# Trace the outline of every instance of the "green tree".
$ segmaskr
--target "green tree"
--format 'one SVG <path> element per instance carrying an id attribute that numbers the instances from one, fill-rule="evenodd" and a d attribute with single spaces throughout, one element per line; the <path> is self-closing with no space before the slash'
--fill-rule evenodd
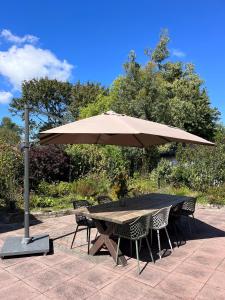
<path id="1" fill-rule="evenodd" d="M 159 42 L 156 47 L 153 51 L 151 57 L 153 62 L 155 62 L 160 67 L 162 62 L 167 58 L 169 57 L 169 53 L 170 54 L 167 46 L 170 39 L 169 40 L 168 32 L 165 28 L 161 33 Z"/>
<path id="2" fill-rule="evenodd" d="M 10 144 L 15 145 L 20 141 L 21 128 L 8 117 L 3 117 L 1 122 L 0 125 L 0 139 L 6 143 Z"/>
<path id="3" fill-rule="evenodd" d="M 76 119 L 80 117 L 80 112 L 81 110 L 89 105 L 93 104 L 97 101 L 100 96 L 104 96 L 108 95 L 108 90 L 99 83 L 95 83 L 91 82 L 82 83 L 79 81 L 73 85 L 72 89 L 72 93 L 71 102 L 69 108 L 74 118 Z"/>
<path id="4" fill-rule="evenodd" d="M 146 65 L 142 66 L 137 62 L 135 52 L 132 50 L 129 55 L 128 60 L 124 65 L 125 74 L 116 79 L 110 91 L 110 95 L 112 98 L 111 105 L 112 109 L 119 113 L 125 113 L 129 115 L 182 128 L 190 132 L 212 140 L 213 140 L 219 113 L 217 109 L 211 107 L 209 98 L 203 82 L 195 71 L 194 65 L 180 62 L 173 62 L 166 60 L 169 54 L 168 47 L 169 38 L 166 33 L 162 33 L 160 40 L 155 49 L 151 53 L 151 55 L 147 52 L 150 59 Z"/>
<path id="5" fill-rule="evenodd" d="M 47 78 L 41 79 L 35 79 L 28 81 L 24 81 L 22 85 L 22 93 L 21 97 L 15 98 L 14 97 L 10 105 L 10 108 L 13 113 L 17 115 L 24 116 L 24 106 L 26 102 L 30 108 L 30 115 L 31 123 L 35 129 L 45 129 L 60 125 L 62 124 L 64 120 L 70 119 L 70 115 L 68 112 L 68 107 L 71 102 L 71 97 L 72 85 L 67 82 L 60 82 L 56 80 L 51 80 Z"/>
<path id="6" fill-rule="evenodd" d="M 195 72 L 195 67 L 191 64 L 178 64 L 166 63 L 162 68 L 161 72 L 162 79 L 160 82 L 160 88 L 162 92 L 162 97 L 165 97 L 167 104 L 167 119 L 165 123 L 187 130 L 187 131 L 201 136 L 208 139 L 213 140 L 219 113 L 217 109 L 211 107 L 209 98 L 205 88 L 204 83 Z"/>
<path id="7" fill-rule="evenodd" d="M 0 128 L 4 128 L 9 129 L 17 133 L 18 134 L 22 133 L 21 132 L 21 129 L 16 123 L 12 122 L 11 118 L 7 117 L 3 117 L 1 122 L 0 124 Z"/>
<path id="8" fill-rule="evenodd" d="M 109 96 L 100 95 L 96 97 L 96 102 L 89 103 L 87 106 L 83 107 L 80 108 L 79 118 L 81 118 L 81 119 L 89 117 L 103 113 L 110 110 L 112 105 L 113 99 L 110 94 Z"/>

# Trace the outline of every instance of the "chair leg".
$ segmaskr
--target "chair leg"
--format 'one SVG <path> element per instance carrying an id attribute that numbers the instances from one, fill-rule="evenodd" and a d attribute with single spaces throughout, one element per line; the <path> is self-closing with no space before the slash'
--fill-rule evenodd
<path id="1" fill-rule="evenodd" d="M 179 232 L 184 242 L 185 241 L 186 243 L 186 238 L 183 230 L 180 229 L 181 226 L 178 226 L 175 222 L 175 224 L 177 231 L 178 232 Z M 181 243 L 180 244 L 181 246 Z"/>
<path id="2" fill-rule="evenodd" d="M 70 249 L 71 248 L 72 249 L 74 241 L 75 241 L 76 236 L 78 229 L 79 225 L 77 225 L 74 235 L 71 245 Z"/>
<path id="3" fill-rule="evenodd" d="M 116 256 L 116 265 L 118 265 L 118 257 L 119 253 L 120 241 L 121 238 L 119 236 L 118 241 L 117 249 Z"/>
<path id="4" fill-rule="evenodd" d="M 149 244 L 148 238 L 146 237 L 145 236 L 146 241 L 149 251 L 151 259 L 154 263 L 155 263 L 152 253 L 151 248 Z"/>
<path id="5" fill-rule="evenodd" d="M 140 245 L 139 248 L 140 246 L 139 250 L 141 250 L 142 246 L 142 237 L 140 240 Z"/>
<path id="6" fill-rule="evenodd" d="M 160 237 L 159 230 L 157 230 L 158 246 L 159 250 L 159 257 L 161 260 L 161 250 Z"/>
<path id="7" fill-rule="evenodd" d="M 193 221 L 194 225 L 195 233 L 199 233 L 197 231 L 196 220 L 194 216 L 194 214 L 192 214 L 192 216 L 194 223 Z"/>
<path id="8" fill-rule="evenodd" d="M 86 234 L 87 232 L 86 239 L 88 243 L 89 233 L 89 229 L 87 225 L 87 229 Z"/>
<path id="9" fill-rule="evenodd" d="M 138 266 L 138 274 L 140 274 L 140 269 L 139 256 L 138 244 L 138 240 L 135 240 L 136 250 L 136 255 Z"/>
<path id="10" fill-rule="evenodd" d="M 171 250 L 173 251 L 173 249 L 169 235 L 166 227 L 165 226 L 165 230 L 169 244 Z"/>
<path id="11" fill-rule="evenodd" d="M 130 257 L 132 257 L 133 252 L 132 249 L 133 251 L 133 247 L 132 243 L 133 245 L 132 240 L 130 240 Z"/>
<path id="12" fill-rule="evenodd" d="M 187 216 L 187 221 L 189 229 L 190 234 L 192 234 L 191 226 L 190 222 L 190 218 L 191 217 Z"/>
<path id="13" fill-rule="evenodd" d="M 88 228 L 88 253 L 89 255 L 90 246 L 91 232 L 91 228 Z"/>
<path id="14" fill-rule="evenodd" d="M 152 240 L 153 230 L 151 228 L 150 236 L 151 246 L 152 244 Z"/>
<path id="15" fill-rule="evenodd" d="M 174 231 L 176 241 L 177 245 L 178 249 L 179 248 L 178 237 L 177 228 L 175 222 L 172 223 L 172 224 Z"/>

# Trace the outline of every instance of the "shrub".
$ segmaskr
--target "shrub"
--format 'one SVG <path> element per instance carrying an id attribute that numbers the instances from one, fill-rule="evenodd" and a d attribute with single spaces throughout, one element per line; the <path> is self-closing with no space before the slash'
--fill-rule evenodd
<path id="1" fill-rule="evenodd" d="M 37 195 L 32 195 L 30 198 L 30 207 L 33 208 L 38 208 L 53 207 L 56 203 L 57 200 L 54 198 L 48 197 Z"/>
<path id="2" fill-rule="evenodd" d="M 208 203 L 213 204 L 218 204 L 225 205 L 225 184 L 222 185 L 218 187 L 215 187 L 209 188 L 205 194 L 205 198 L 206 198 Z"/>
<path id="3" fill-rule="evenodd" d="M 124 197 L 128 195 L 128 177 L 126 173 L 121 172 L 113 178 L 112 184 L 111 189 L 112 187 L 112 193 L 115 194 L 117 199 L 123 198 Z"/>
<path id="4" fill-rule="evenodd" d="M 154 179 L 152 179 L 152 176 L 144 176 L 146 177 L 141 176 L 137 173 L 135 173 L 133 178 L 130 178 L 128 184 L 129 194 L 134 195 L 134 196 L 139 194 L 150 193 L 156 190 L 157 186 Z"/>
<path id="5" fill-rule="evenodd" d="M 155 184 L 156 185 L 159 187 L 163 184 L 161 183 L 167 183 L 167 184 L 171 182 L 171 178 L 173 170 L 173 166 L 171 162 L 169 160 L 165 159 L 161 159 L 161 160 L 151 174 L 151 177 Z"/>
<path id="6" fill-rule="evenodd" d="M 93 197 L 98 195 L 107 194 L 109 190 L 109 185 L 110 185 L 109 181 L 105 175 L 103 173 L 101 176 L 97 174 L 88 174 L 88 175 L 73 182 L 72 187 L 72 192 L 75 194 L 85 197 Z"/>
<path id="7" fill-rule="evenodd" d="M 69 181 L 70 173 L 70 159 L 68 155 L 64 151 L 62 147 L 57 146 L 53 145 L 47 146 L 35 146 L 31 148 L 30 153 L 30 164 L 31 188 L 36 189 L 39 183 L 44 180 L 49 183 L 63 181 Z"/>
<path id="8" fill-rule="evenodd" d="M 21 175 L 22 173 L 22 156 L 20 152 L 15 148 L 10 145 L 0 141 L 0 196 L 4 201 L 5 205 L 8 206 L 9 202 L 12 201 L 16 201 L 16 194 L 18 193 Z"/>
<path id="9" fill-rule="evenodd" d="M 36 190 L 36 191 L 39 195 L 43 195 L 53 197 L 59 197 L 63 196 L 68 195 L 71 193 L 72 189 L 72 184 L 67 182 L 62 182 L 50 184 L 45 181 L 41 181 L 38 186 Z"/>
<path id="10" fill-rule="evenodd" d="M 123 156 L 122 149 L 118 147 L 114 146 L 106 145 L 107 146 L 99 145 L 73 145 L 67 147 L 66 152 L 70 155 L 73 167 L 72 173 L 72 177 L 76 179 L 80 177 L 84 177 L 90 173 L 96 173 L 100 174 L 104 171 L 109 177 L 113 178 L 118 171 L 126 168 L 127 163 Z"/>
<path id="11" fill-rule="evenodd" d="M 180 146 L 177 156 L 178 164 L 173 172 L 173 182 L 176 183 L 176 182 L 187 185 L 189 187 L 195 190 L 203 191 L 207 191 L 208 188 L 222 185 L 225 181 L 225 143 L 219 143 L 214 147 L 197 146 L 193 147 L 189 146 L 184 148 Z"/>
<path id="12" fill-rule="evenodd" d="M 58 193 L 56 194 L 59 196 L 65 196 L 70 194 L 72 190 L 72 183 L 66 182 L 60 181 L 62 182 L 60 182 L 56 185 L 56 189 Z"/>

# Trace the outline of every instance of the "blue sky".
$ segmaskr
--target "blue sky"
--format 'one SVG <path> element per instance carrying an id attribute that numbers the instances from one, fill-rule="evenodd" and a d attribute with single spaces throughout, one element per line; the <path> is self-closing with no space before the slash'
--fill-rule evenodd
<path id="1" fill-rule="evenodd" d="M 78 1 L 67 0 L 61 1 L 46 0 L 32 1 L 16 1 L 7 0 L 1 1 L 0 36 L 0 117 L 11 114 L 8 111 L 8 102 L 12 96 L 19 95 L 21 80 L 36 76 L 47 75 L 61 80 L 68 79 L 72 82 L 79 80 L 84 81 L 90 80 L 100 82 L 109 86 L 115 78 L 123 72 L 122 65 L 125 61 L 130 50 L 134 49 L 140 62 L 145 63 L 144 48 L 156 46 L 161 28 L 168 28 L 171 39 L 170 45 L 172 59 L 185 61 L 194 63 L 199 74 L 204 80 L 213 106 L 217 106 L 221 113 L 221 120 L 225 123 L 225 0 L 203 1 L 172 1 L 146 1 L 142 0 L 136 1 L 119 0 L 109 1 Z"/>

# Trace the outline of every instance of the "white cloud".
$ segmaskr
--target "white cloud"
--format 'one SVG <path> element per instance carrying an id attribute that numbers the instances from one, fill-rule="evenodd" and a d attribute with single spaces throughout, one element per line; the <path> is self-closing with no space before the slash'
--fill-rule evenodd
<path id="1" fill-rule="evenodd" d="M 14 44 L 30 43 L 32 44 L 36 43 L 39 39 L 35 36 L 28 34 L 25 35 L 21 37 L 19 36 L 14 35 L 10 30 L 4 29 L 3 29 L 0 34 L 0 38 L 1 37 L 8 41 L 13 43 Z"/>
<path id="2" fill-rule="evenodd" d="M 180 58 L 187 56 L 185 55 L 187 54 L 182 51 L 178 49 L 172 49 L 172 55 L 177 57 Z"/>
<path id="3" fill-rule="evenodd" d="M 65 60 L 61 61 L 49 50 L 38 48 L 32 45 L 27 44 L 21 47 L 14 45 L 6 51 L 0 51 L 0 75 L 6 78 L 10 82 L 14 89 L 20 90 L 22 81 L 26 80 L 30 80 L 34 78 L 40 78 L 47 77 L 51 79 L 56 79 L 60 81 L 66 81 L 70 78 L 73 66 Z"/>
<path id="4" fill-rule="evenodd" d="M 13 96 L 12 93 L 4 91 L 0 91 L 0 104 L 5 104 L 9 103 Z"/>

